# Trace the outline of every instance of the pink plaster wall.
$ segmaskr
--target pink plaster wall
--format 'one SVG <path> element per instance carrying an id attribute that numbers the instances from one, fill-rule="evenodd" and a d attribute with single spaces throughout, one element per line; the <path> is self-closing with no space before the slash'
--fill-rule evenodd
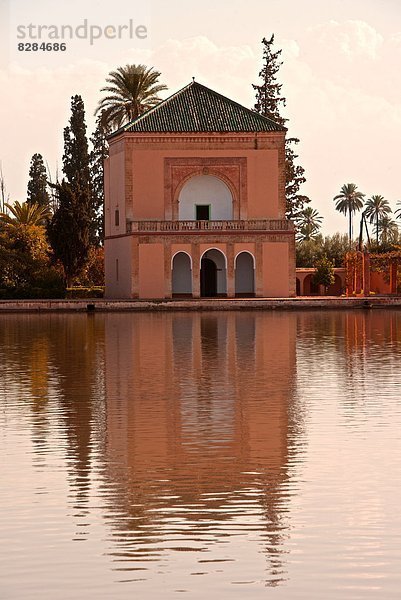
<path id="1" fill-rule="evenodd" d="M 263 244 L 263 293 L 265 297 L 285 297 L 289 296 L 289 248 L 287 243 L 281 242 L 267 242 Z"/>
<path id="2" fill-rule="evenodd" d="M 133 220 L 165 220 L 165 183 L 164 158 L 231 158 L 245 157 L 247 161 L 247 217 L 241 210 L 241 218 L 257 219 L 268 218 L 283 218 L 282 210 L 279 205 L 278 188 L 278 151 L 274 149 L 252 150 L 210 150 L 200 149 L 176 150 L 171 144 L 166 142 L 164 149 L 141 149 L 139 145 L 130 151 L 133 174 L 132 188 L 133 192 L 133 199 L 132 216 L 126 215 Z M 121 165 L 115 159 L 115 170 L 113 174 L 113 181 L 119 187 L 121 179 Z M 111 197 L 120 197 L 119 190 L 112 189 Z"/>
<path id="3" fill-rule="evenodd" d="M 113 146 L 113 152 L 106 161 L 106 166 L 105 171 L 107 174 L 107 180 L 108 184 L 105 189 L 106 227 L 105 236 L 125 234 L 126 226 L 126 222 L 125 187 L 125 155 L 123 142 L 119 142 L 117 145 Z M 119 227 L 115 227 L 115 210 L 118 209 L 120 214 L 119 223 Z"/>
<path id="4" fill-rule="evenodd" d="M 165 298 L 164 279 L 164 246 L 160 243 L 152 243 L 148 244 L 139 244 L 139 298 Z"/>
<path id="5" fill-rule="evenodd" d="M 391 288 L 390 281 L 386 282 L 383 273 L 375 271 L 371 271 L 370 278 L 370 290 L 376 294 L 391 294 Z"/>
<path id="6" fill-rule="evenodd" d="M 131 268 L 132 236 L 128 236 L 105 241 L 105 298 L 129 298 L 132 296 L 131 287 Z M 116 260 L 118 260 L 118 281 L 117 278 Z"/>

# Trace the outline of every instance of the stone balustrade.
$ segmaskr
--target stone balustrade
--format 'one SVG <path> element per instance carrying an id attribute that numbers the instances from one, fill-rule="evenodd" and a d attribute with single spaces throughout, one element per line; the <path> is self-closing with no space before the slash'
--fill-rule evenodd
<path id="1" fill-rule="evenodd" d="M 294 227 L 294 223 L 286 219 L 258 219 L 256 220 L 205 220 L 199 221 L 195 220 L 175 221 L 133 221 L 127 222 L 127 233 L 144 232 L 160 232 L 213 231 L 293 231 Z"/>

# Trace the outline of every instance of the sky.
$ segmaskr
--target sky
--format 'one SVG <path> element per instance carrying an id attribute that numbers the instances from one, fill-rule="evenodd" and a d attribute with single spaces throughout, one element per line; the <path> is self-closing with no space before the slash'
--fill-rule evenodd
<path id="1" fill-rule="evenodd" d="M 314 208 L 324 217 L 323 233 L 347 232 L 347 219 L 335 211 L 333 199 L 343 184 L 353 182 L 367 197 L 382 193 L 394 210 L 401 199 L 399 141 L 401 137 L 401 3 L 397 0 L 333 0 L 329 3 L 313 0 L 219 0 L 196 2 L 192 0 L 141 0 L 114 0 L 108 4 L 97 0 L 72 0 L 62 5 L 51 0 L 0 0 L 0 161 L 11 201 L 25 201 L 30 159 L 34 153 L 40 152 L 48 163 L 53 180 L 60 169 L 63 150 L 63 129 L 69 120 L 71 95 L 81 94 L 85 103 L 88 131 L 93 131 L 95 109 L 107 74 L 116 67 L 131 63 L 147 64 L 162 72 L 160 80 L 168 86 L 167 96 L 189 83 L 193 76 L 200 82 L 250 108 L 255 104 L 252 83 L 257 83 L 262 61 L 262 38 L 275 34 L 275 47 L 282 50 L 282 64 L 279 74 L 283 94 L 287 99 L 285 114 L 290 135 L 300 139 L 297 151 L 307 179 L 301 191 L 310 197 Z M 48 39 L 51 25 L 59 34 L 62 26 L 79 27 L 81 38 L 65 39 L 66 51 L 18 51 L 18 43 L 64 40 Z M 120 40 L 104 36 L 105 26 L 122 27 Z M 29 39 L 29 24 L 33 35 L 38 36 L 38 25 L 42 26 L 42 40 Z M 92 26 L 94 39 L 89 39 Z"/>

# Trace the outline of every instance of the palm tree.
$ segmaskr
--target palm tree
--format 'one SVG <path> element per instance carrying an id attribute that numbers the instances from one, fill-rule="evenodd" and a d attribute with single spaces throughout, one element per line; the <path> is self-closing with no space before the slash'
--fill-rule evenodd
<path id="1" fill-rule="evenodd" d="M 394 214 L 395 214 L 396 218 L 401 218 L 401 201 L 398 201 L 396 205 L 399 206 L 400 206 L 400 208 L 396 210 Z"/>
<path id="2" fill-rule="evenodd" d="M 391 219 L 386 213 L 378 222 L 378 230 L 380 234 L 380 240 L 384 245 L 388 242 L 396 241 L 398 236 L 399 232 L 398 226 L 395 220 Z"/>
<path id="3" fill-rule="evenodd" d="M 109 84 L 100 90 L 109 94 L 101 99 L 94 114 L 102 113 L 102 124 L 106 129 L 119 128 L 124 124 L 130 122 L 160 102 L 159 93 L 167 88 L 165 85 L 157 83 L 161 73 L 152 68 L 148 68 L 144 65 L 127 64 L 125 67 L 120 67 L 115 71 L 110 72 L 105 81 Z"/>
<path id="4" fill-rule="evenodd" d="M 376 242 L 378 245 L 379 237 L 379 221 L 385 216 L 392 212 L 392 211 L 388 202 L 383 196 L 379 195 L 372 195 L 372 197 L 366 201 L 364 213 L 368 218 L 369 216 L 369 221 L 371 224 L 375 223 L 376 237 Z"/>
<path id="5" fill-rule="evenodd" d="M 0 213 L 0 221 L 6 224 L 15 226 L 16 225 L 43 225 L 46 219 L 49 218 L 50 214 L 49 208 L 35 203 L 29 205 L 27 202 L 21 203 L 17 201 L 12 205 L 5 203 L 5 206 L 11 215 L 4 212 Z"/>
<path id="6" fill-rule="evenodd" d="M 343 185 L 339 194 L 335 196 L 333 200 L 336 202 L 336 210 L 346 215 L 348 212 L 349 218 L 349 241 L 351 244 L 352 238 L 352 215 L 363 207 L 363 199 L 365 195 L 361 192 L 357 190 L 357 185 L 353 183 L 349 183 Z"/>
<path id="7" fill-rule="evenodd" d="M 319 215 L 318 211 L 311 207 L 307 207 L 300 212 L 300 216 L 298 220 L 297 237 L 299 241 L 306 241 L 315 238 L 319 233 L 319 232 L 323 218 Z"/>

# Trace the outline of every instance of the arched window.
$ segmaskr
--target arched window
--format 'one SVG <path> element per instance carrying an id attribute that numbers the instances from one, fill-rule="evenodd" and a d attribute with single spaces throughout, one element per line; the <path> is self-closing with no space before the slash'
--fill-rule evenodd
<path id="1" fill-rule="evenodd" d="M 178 215 L 179 220 L 229 220 L 233 219 L 233 200 L 231 192 L 225 183 L 220 179 L 214 176 L 208 175 L 201 175 L 193 177 L 186 182 L 181 191 L 179 196 Z"/>

